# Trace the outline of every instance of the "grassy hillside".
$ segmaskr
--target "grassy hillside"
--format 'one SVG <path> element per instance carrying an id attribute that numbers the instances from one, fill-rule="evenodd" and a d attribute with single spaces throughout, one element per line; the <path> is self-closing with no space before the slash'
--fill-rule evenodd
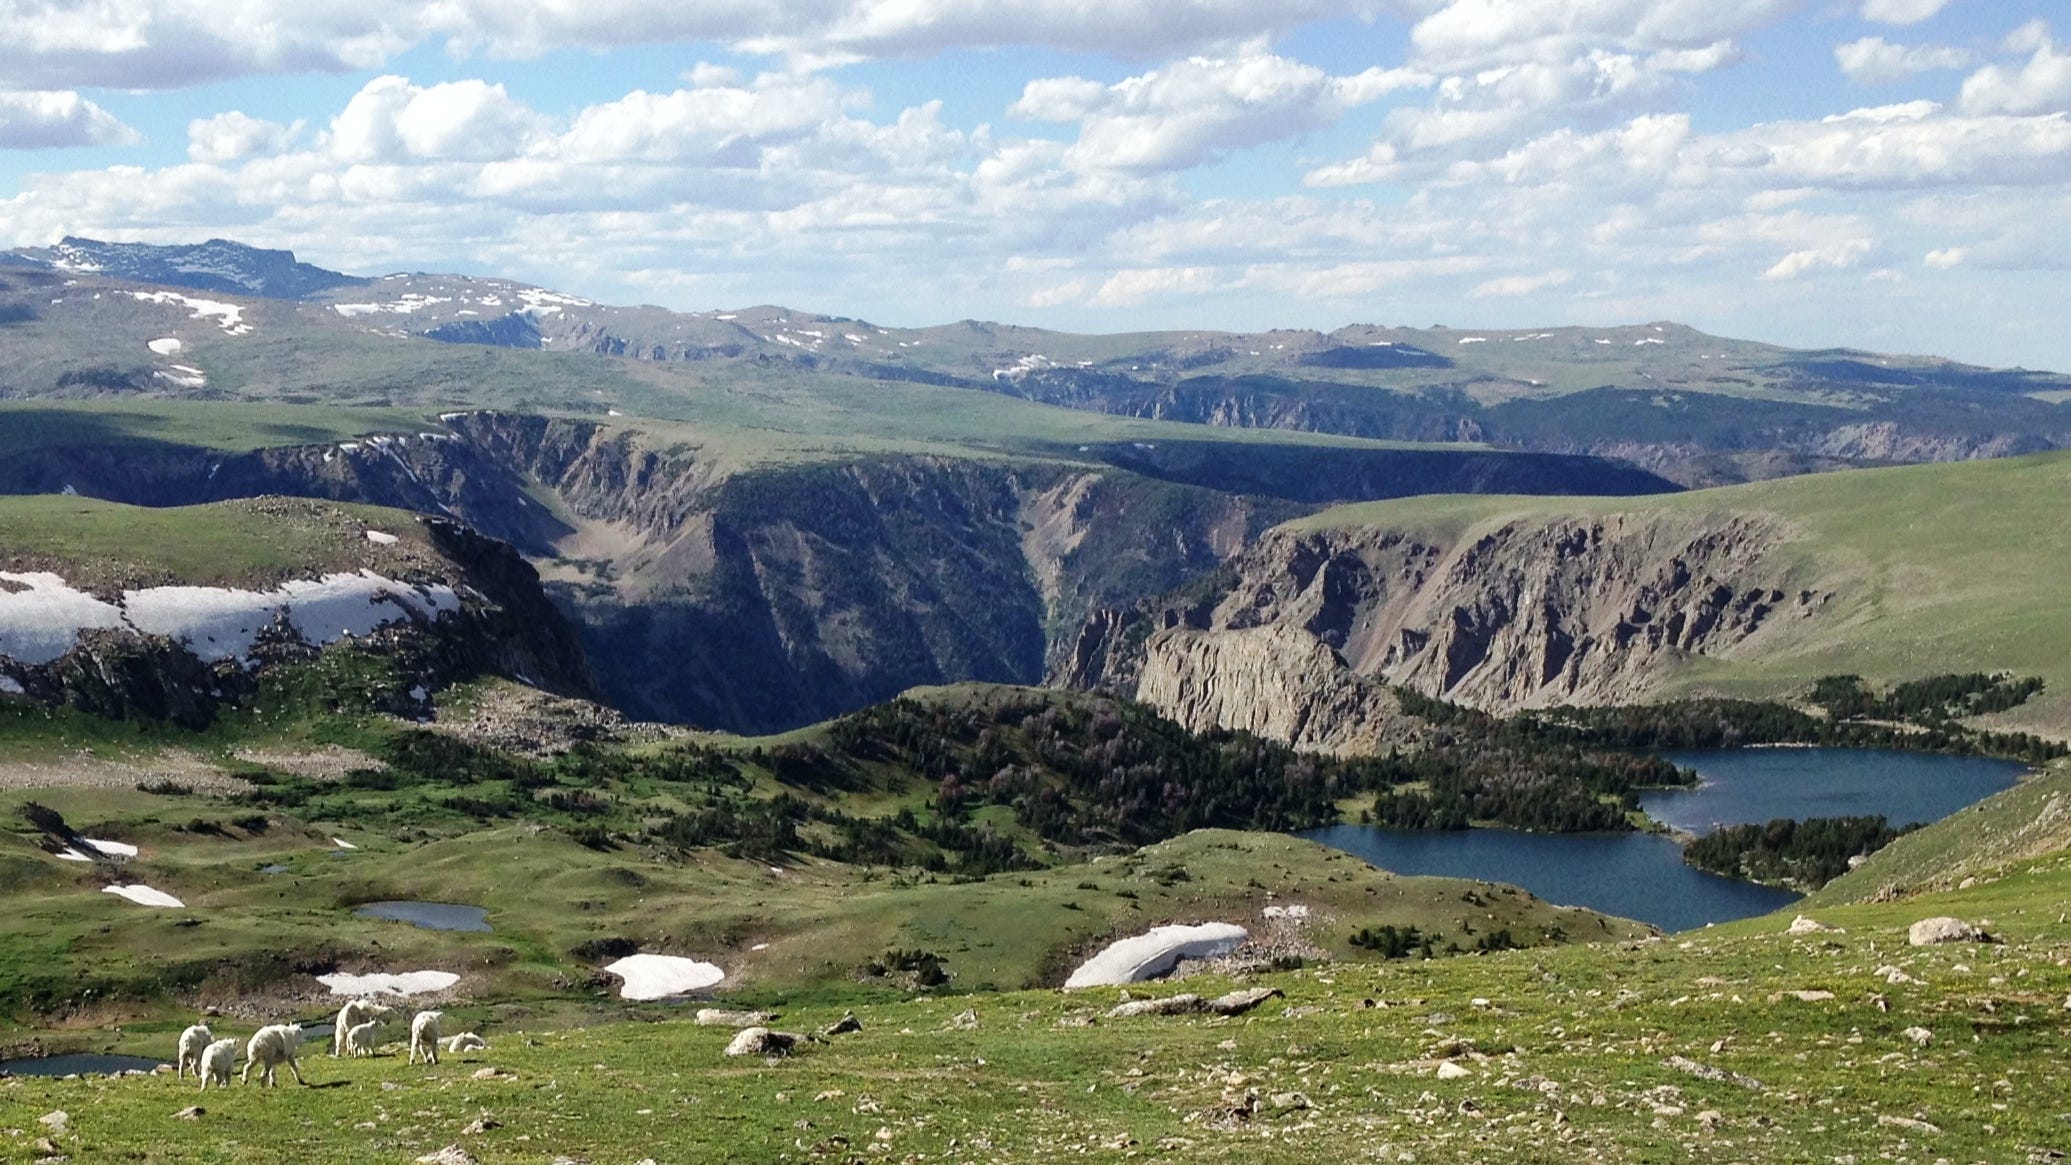
<path id="1" fill-rule="evenodd" d="M 1786 641 L 1768 640 L 1760 651 L 1694 659 L 1673 681 L 1672 690 L 1768 696 L 1787 694 L 1826 674 L 1856 673 L 1885 682 L 1953 672 L 2008 670 L 2043 677 L 2050 685 L 2042 695 L 2000 721 L 2007 726 L 2061 732 L 2071 724 L 2071 610 L 2059 600 L 2071 568 L 2071 525 L 2064 522 L 2061 501 L 2071 490 L 2071 455 L 2055 454 L 2025 458 L 1825 474 L 1636 500 L 1622 499 L 1436 497 L 1338 507 L 1291 523 L 1293 529 L 1394 528 L 1455 541 L 1500 525 L 1574 515 L 1641 514 L 1700 529 L 1716 529 L 1738 516 L 1779 517 L 1791 531 L 1781 553 L 1795 580 L 1808 589 L 1832 589 L 1838 605 Z"/>
<path id="2" fill-rule="evenodd" d="M 2071 1076 L 2057 1049 L 2071 1024 L 2061 1004 L 2071 978 L 2057 957 L 2071 930 L 2036 916 L 1998 922 L 2004 945 L 1908 949 L 1903 921 L 1945 912 L 1974 918 L 1983 902 L 1960 892 L 1909 902 L 1904 912 L 1840 907 L 1819 915 L 1844 933 L 1786 937 L 1780 918 L 1674 939 L 1420 962 L 1330 966 L 1245 979 L 1286 993 L 1245 1018 L 1101 1018 L 1118 991 L 793 1001 L 777 1026 L 807 1032 L 852 1006 L 864 1029 L 776 1062 L 720 1056 L 731 1030 L 691 1026 L 681 1009 L 636 1008 L 640 1021 L 571 1026 L 571 1017 L 469 1007 L 450 1009 L 448 1025 L 482 1030 L 491 1048 L 429 1068 L 405 1068 L 398 1048 L 368 1061 L 305 1060 L 311 1086 L 200 1095 L 167 1077 L 0 1081 L 0 1124 L 42 1137 L 38 1115 L 60 1109 L 69 1116 L 55 1143 L 76 1156 L 201 1163 L 259 1144 L 313 1163 L 412 1158 L 455 1143 L 487 1165 L 568 1155 L 596 1160 L 844 1159 L 881 1153 L 890 1159 L 1031 1162 L 1078 1154 L 1092 1159 L 1311 1162 L 1358 1148 L 1381 1159 L 1432 1162 L 1714 1159 L 1742 1161 L 2044 1159 L 2065 1142 L 2059 1113 Z M 120 1046 L 166 1054 L 178 1023 L 125 1027 Z M 2035 898 L 2070 886 L 2060 855 L 2055 867 L 2010 874 Z M 1227 990 L 1228 979 L 1131 989 L 1136 996 Z M 201 1101 L 198 1123 L 168 1122 L 168 1113 Z M 1912 981 L 1892 985 L 1878 967 L 1899 966 Z M 215 1021 L 242 1036 L 253 1021 Z"/>
<path id="3" fill-rule="evenodd" d="M 79 588 L 101 590 L 178 583 L 197 586 L 256 586 L 288 576 L 300 577 L 370 568 L 404 571 L 435 566 L 439 558 L 429 547 L 417 515 L 378 507 L 262 499 L 173 508 L 129 506 L 82 497 L 37 495 L 0 498 L 0 569 L 52 571 Z M 399 539 L 382 545 L 366 538 L 370 529 Z"/>

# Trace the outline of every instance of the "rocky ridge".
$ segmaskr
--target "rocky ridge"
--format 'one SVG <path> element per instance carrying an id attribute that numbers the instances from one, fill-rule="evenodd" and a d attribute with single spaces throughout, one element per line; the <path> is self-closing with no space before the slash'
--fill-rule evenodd
<path id="1" fill-rule="evenodd" d="M 1351 749 L 1387 733 L 1394 713 L 1389 684 L 1495 711 L 1644 699 L 1695 658 L 1757 649 L 1825 611 L 1834 594 L 1797 585 L 1780 550 L 1789 534 L 1781 520 L 1750 514 L 1698 526 L 1667 515 L 1494 519 L 1453 534 L 1377 529 L 1276 529 L 1194 596 L 1103 615 L 1089 624 L 1068 681 L 1130 693 L 1194 728 L 1242 728 L 1315 749 Z"/>

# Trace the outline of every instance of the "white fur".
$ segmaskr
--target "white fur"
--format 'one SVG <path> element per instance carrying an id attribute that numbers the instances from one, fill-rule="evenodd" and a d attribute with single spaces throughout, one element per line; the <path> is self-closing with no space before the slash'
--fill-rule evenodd
<path id="1" fill-rule="evenodd" d="M 445 1050 L 450 1054 L 458 1054 L 465 1051 L 486 1050 L 486 1041 L 475 1032 L 464 1032 L 445 1039 Z"/>
<path id="2" fill-rule="evenodd" d="M 212 1081 L 220 1088 L 229 1088 L 237 1054 L 238 1041 L 232 1037 L 211 1042 L 202 1050 L 197 1066 L 201 1089 L 205 1091 Z"/>
<path id="3" fill-rule="evenodd" d="M 201 1057 L 204 1050 L 215 1038 L 206 1024 L 196 1024 L 185 1029 L 179 1037 L 177 1049 L 176 1076 L 183 1079 L 191 1067 L 198 1080 L 201 1076 Z"/>
<path id="4" fill-rule="evenodd" d="M 306 1083 L 300 1075 L 296 1055 L 304 1039 L 302 1028 L 298 1025 L 269 1025 L 259 1029 L 248 1041 L 246 1049 L 247 1062 L 240 1076 L 241 1082 L 248 1083 L 253 1067 L 261 1069 L 262 1083 L 268 1086 L 276 1085 L 275 1072 L 278 1066 L 284 1063 L 289 1067 L 298 1084 Z"/>
<path id="5" fill-rule="evenodd" d="M 383 1021 L 395 1014 L 392 1007 L 368 999 L 353 999 L 341 1007 L 333 1027 L 333 1057 L 346 1054 L 346 1035 L 352 1028 L 369 1021 Z"/>
<path id="6" fill-rule="evenodd" d="M 378 1035 L 381 1024 L 379 1020 L 372 1020 L 356 1025 L 349 1030 L 346 1037 L 346 1046 L 348 1054 L 355 1057 L 372 1055 L 378 1043 Z"/>
<path id="7" fill-rule="evenodd" d="M 443 1016 L 442 1011 L 421 1011 L 412 1018 L 410 1041 L 410 1063 L 414 1064 L 421 1053 L 426 1063 L 435 1065 L 437 1061 Z"/>

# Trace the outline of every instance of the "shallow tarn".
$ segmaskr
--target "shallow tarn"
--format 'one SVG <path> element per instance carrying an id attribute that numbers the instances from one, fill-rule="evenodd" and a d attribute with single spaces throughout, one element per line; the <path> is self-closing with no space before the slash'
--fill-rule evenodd
<path id="1" fill-rule="evenodd" d="M 63 1054 L 0 1061 L 0 1075 L 56 1077 L 71 1075 L 111 1075 L 129 1071 L 149 1072 L 170 1061 L 146 1057 L 92 1053 L 67 1053 Z"/>
<path id="2" fill-rule="evenodd" d="M 461 904 L 413 901 L 383 901 L 364 904 L 355 911 L 356 916 L 404 922 L 426 929 L 463 932 L 491 932 L 493 928 L 487 921 L 487 909 Z"/>

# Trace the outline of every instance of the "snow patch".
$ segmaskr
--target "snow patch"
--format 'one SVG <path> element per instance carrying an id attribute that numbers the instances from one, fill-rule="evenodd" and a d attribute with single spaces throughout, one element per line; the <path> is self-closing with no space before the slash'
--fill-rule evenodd
<path id="1" fill-rule="evenodd" d="M 129 843 L 89 838 L 82 838 L 83 842 L 92 849 L 109 856 L 134 857 L 139 853 L 138 847 Z"/>
<path id="2" fill-rule="evenodd" d="M 333 837 L 331 840 L 335 847 L 342 850 L 357 850 L 359 847 L 341 838 Z"/>
<path id="3" fill-rule="evenodd" d="M 192 297 L 173 292 L 130 292 L 124 293 L 139 301 L 163 304 L 183 305 L 192 311 L 192 318 L 202 319 L 213 318 L 225 333 L 238 336 L 247 335 L 253 331 L 252 325 L 242 322 L 242 306 Z"/>
<path id="4" fill-rule="evenodd" d="M 79 852 L 75 849 L 69 847 L 53 855 L 62 860 L 77 862 L 90 862 L 94 860 L 89 856 Z"/>
<path id="5" fill-rule="evenodd" d="M 1633 341 L 1634 346 L 1649 345 L 1663 345 L 1666 341 L 1658 337 L 1646 337 Z"/>
<path id="6" fill-rule="evenodd" d="M 1282 905 L 1270 905 L 1263 908 L 1262 917 L 1269 919 L 1307 919 L 1310 915 L 1310 908 L 1303 904 Z"/>
<path id="7" fill-rule="evenodd" d="M 1488 342 L 1488 338 L 1480 336 L 1470 336 L 1459 339 L 1457 343 L 1462 346 L 1470 344 L 1484 343 Z"/>
<path id="8" fill-rule="evenodd" d="M 0 694 L 20 695 L 25 693 L 23 686 L 11 675 L 0 673 Z"/>
<path id="9" fill-rule="evenodd" d="M 331 574 L 315 580 L 292 580 L 269 592 L 178 585 L 127 591 L 116 605 L 72 588 L 58 574 L 0 572 L 0 579 L 27 587 L 23 590 L 0 590 L 0 655 L 31 665 L 48 664 L 70 651 L 85 630 L 122 627 L 183 641 L 198 657 L 211 662 L 249 657 L 260 633 L 284 616 L 301 640 L 318 647 L 411 619 L 429 619 L 461 608 L 459 596 L 449 585 L 411 587 L 366 570 L 358 574 Z"/>
<path id="10" fill-rule="evenodd" d="M 682 957 L 651 954 L 634 954 L 620 959 L 602 968 L 606 972 L 619 975 L 624 981 L 620 991 L 621 997 L 631 1000 L 650 1000 L 670 997 L 716 985 L 726 977 L 717 965 Z"/>
<path id="11" fill-rule="evenodd" d="M 399 542 L 398 536 L 385 532 L 370 529 L 364 532 L 367 541 L 381 545 L 393 545 Z"/>
<path id="12" fill-rule="evenodd" d="M 117 895 L 140 905 L 164 908 L 184 908 L 185 904 L 179 899 L 171 895 L 142 884 L 136 884 L 125 886 L 111 886 L 103 887 L 103 892 Z"/>
<path id="13" fill-rule="evenodd" d="M 147 341 L 147 348 L 155 354 L 163 356 L 173 354 L 182 350 L 183 344 L 181 340 L 175 337 L 162 337 Z"/>
<path id="14" fill-rule="evenodd" d="M 1193 926 L 1171 925 L 1156 927 L 1146 933 L 1113 943 L 1075 970 L 1063 985 L 1068 989 L 1098 986 L 1117 986 L 1153 978 L 1170 972 L 1181 959 L 1210 957 L 1227 953 L 1243 943 L 1249 933 L 1242 926 L 1226 923 L 1207 923 Z"/>
<path id="15" fill-rule="evenodd" d="M 459 981 L 460 975 L 451 972 L 424 970 L 411 972 L 354 974 L 338 972 L 317 976 L 317 980 L 325 985 L 334 996 L 360 996 L 381 993 L 409 996 L 431 993 L 449 988 Z"/>

